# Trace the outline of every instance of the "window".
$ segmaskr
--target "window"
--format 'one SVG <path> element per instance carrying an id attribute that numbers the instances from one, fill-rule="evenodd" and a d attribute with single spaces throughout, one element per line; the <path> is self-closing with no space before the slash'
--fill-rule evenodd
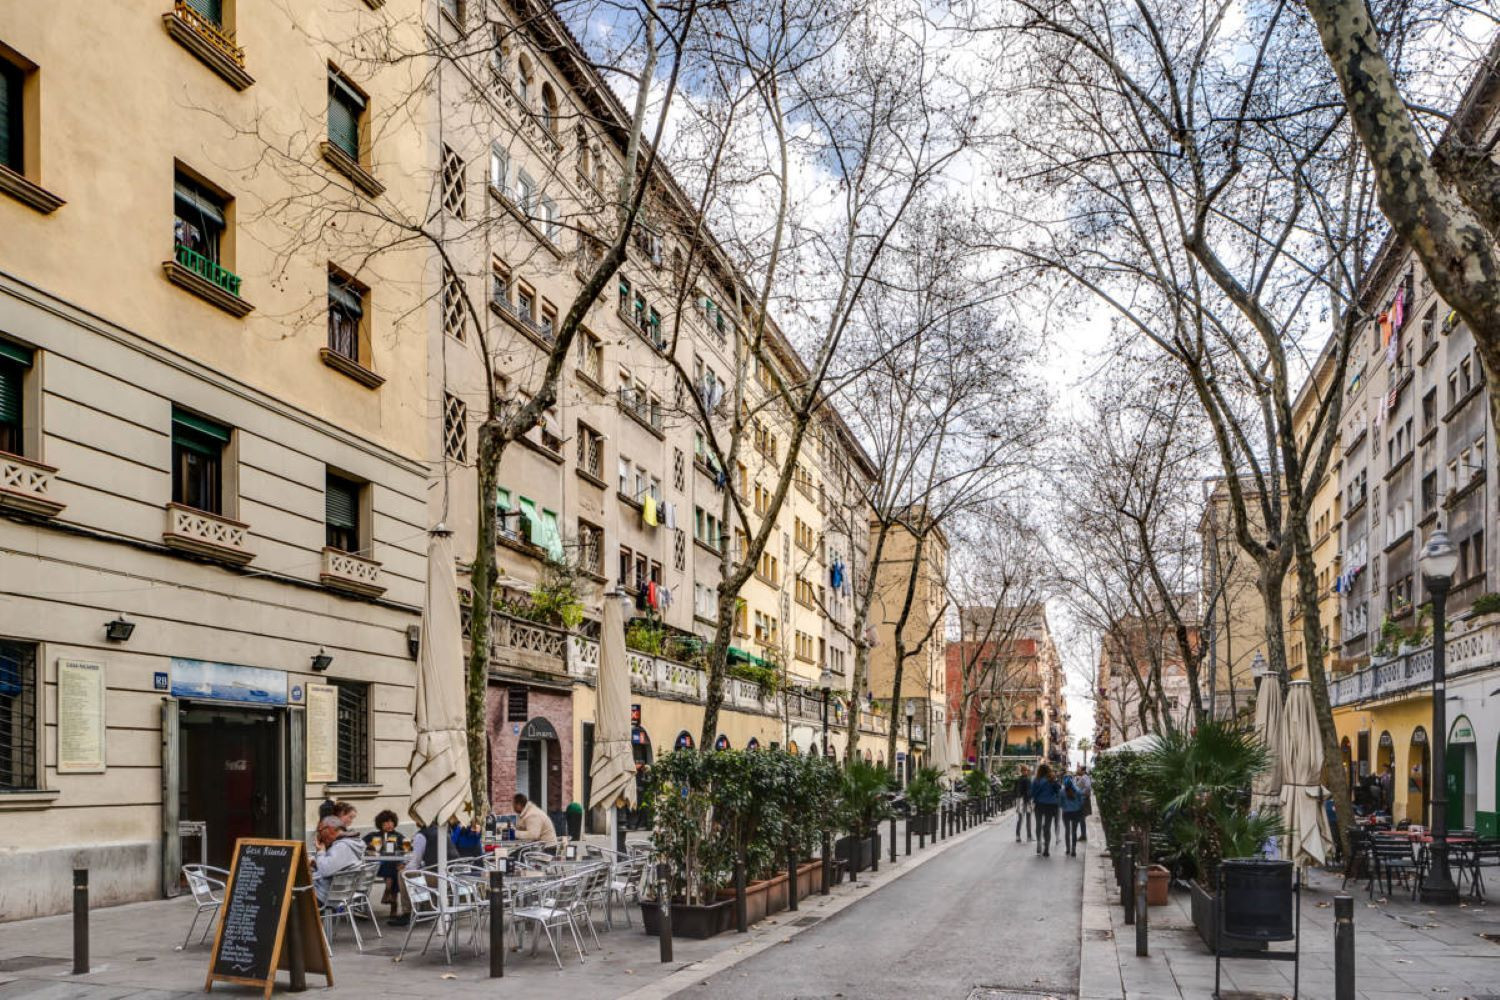
<path id="1" fill-rule="evenodd" d="M 444 401 L 444 452 L 447 458 L 459 463 L 465 463 L 467 459 L 467 421 L 466 404 L 456 396 L 445 394 Z"/>
<path id="2" fill-rule="evenodd" d="M 507 697 L 506 720 L 514 722 L 524 722 L 529 720 L 529 692 L 527 688 L 521 687 L 507 688 Z"/>
<path id="3" fill-rule="evenodd" d="M 33 361 L 33 351 L 8 341 L 0 340 L 0 452 L 23 456 L 26 450 L 25 380 Z"/>
<path id="4" fill-rule="evenodd" d="M 465 307 L 463 286 L 457 275 L 445 266 L 443 274 L 442 293 L 443 327 L 445 333 L 461 341 L 465 339 L 467 320 L 467 311 Z"/>
<path id="5" fill-rule="evenodd" d="M 523 105 L 529 108 L 531 101 L 531 92 L 533 80 L 533 71 L 530 59 L 523 53 L 518 57 L 516 80 L 516 94 Z"/>
<path id="6" fill-rule="evenodd" d="M 1435 470 L 1423 475 L 1420 485 L 1422 510 L 1424 516 L 1434 510 L 1437 505 L 1437 479 Z"/>
<path id="7" fill-rule="evenodd" d="M 36 668 L 38 648 L 35 644 L 0 638 L 0 790 L 11 791 L 37 789 L 39 780 L 37 721 L 37 685 Z"/>
<path id="8" fill-rule="evenodd" d="M 617 585 L 624 588 L 630 588 L 632 583 L 633 554 L 628 547 L 621 546 L 619 550 L 617 573 Z"/>
<path id="9" fill-rule="evenodd" d="M 0 164 L 19 174 L 25 174 L 25 133 L 24 92 L 27 73 L 23 68 L 5 59 L 0 57 Z"/>
<path id="10" fill-rule="evenodd" d="M 556 138 L 559 128 L 559 118 L 558 101 L 555 92 L 550 83 L 542 83 L 541 92 L 543 125 Z"/>
<path id="11" fill-rule="evenodd" d="M 619 493 L 630 496 L 630 478 L 632 470 L 632 466 L 629 459 L 622 455 L 618 459 L 618 466 L 617 470 L 618 476 L 617 489 Z"/>
<path id="12" fill-rule="evenodd" d="M 509 311 L 511 288 L 511 277 L 509 269 L 496 257 L 492 262 L 491 291 L 491 305 L 504 313 Z"/>
<path id="13" fill-rule="evenodd" d="M 577 341 L 578 345 L 578 367 L 581 372 L 598 383 L 602 381 L 603 355 L 603 348 L 599 338 L 585 330 L 580 330 Z"/>
<path id="14" fill-rule="evenodd" d="M 1437 388 L 1432 388 L 1423 397 L 1421 406 L 1422 418 L 1422 428 L 1424 433 L 1435 425 L 1437 414 Z"/>
<path id="15" fill-rule="evenodd" d="M 370 731 L 370 686 L 365 683 L 339 680 L 334 682 L 337 688 L 338 783 L 361 784 L 370 782 L 369 757 Z"/>
<path id="16" fill-rule="evenodd" d="M 509 172 L 509 158 L 506 150 L 497 143 L 492 145 L 490 156 L 490 171 L 489 182 L 491 187 L 503 197 L 510 198 L 510 193 L 507 187 Z"/>
<path id="17" fill-rule="evenodd" d="M 363 334 L 365 312 L 368 290 L 346 275 L 331 268 L 328 283 L 328 350 L 358 364 L 364 364 L 368 352 L 362 346 L 366 338 Z"/>
<path id="18" fill-rule="evenodd" d="M 325 501 L 326 546 L 346 552 L 357 553 L 365 549 L 361 534 L 361 499 L 365 485 L 330 472 L 326 474 Z"/>
<path id="19" fill-rule="evenodd" d="M 465 217 L 464 163 L 460 156 L 450 147 L 445 144 L 442 148 L 441 177 L 442 204 L 444 209 L 461 220 Z"/>
<path id="20" fill-rule="evenodd" d="M 722 524 L 716 515 L 699 507 L 695 507 L 695 519 L 694 526 L 695 538 L 700 542 L 715 551 L 720 551 L 723 543 L 724 533 L 722 529 Z"/>
<path id="21" fill-rule="evenodd" d="M 178 248 L 187 250 L 208 262 L 220 264 L 226 226 L 226 203 L 224 199 L 201 184 L 179 171 L 174 178 L 174 242 Z"/>
<path id="22" fill-rule="evenodd" d="M 540 330 L 549 340 L 555 336 L 557 321 L 557 314 L 556 307 L 543 298 L 540 313 Z"/>
<path id="23" fill-rule="evenodd" d="M 1460 395 L 1457 369 L 1449 372 L 1447 380 L 1448 396 L 1448 404 L 1450 408 L 1455 405 Z"/>
<path id="24" fill-rule="evenodd" d="M 749 635 L 748 610 L 742 599 L 737 599 L 734 615 L 734 633 L 738 636 L 744 637 Z"/>
<path id="25" fill-rule="evenodd" d="M 766 582 L 773 586 L 779 586 L 780 579 L 779 574 L 779 559 L 770 553 L 762 552 L 757 570 L 758 575 Z"/>
<path id="26" fill-rule="evenodd" d="M 531 288 L 522 283 L 518 283 L 516 290 L 516 313 L 523 319 L 535 325 L 535 293 Z"/>
<path id="27" fill-rule="evenodd" d="M 559 214 L 556 202 L 549 197 L 543 196 L 540 200 L 543 229 L 546 238 L 555 245 L 559 242 L 560 235 Z"/>
<path id="28" fill-rule="evenodd" d="M 172 414 L 172 448 L 173 468 L 172 499 L 174 503 L 215 515 L 223 515 L 223 453 L 230 440 L 230 429 L 191 413 L 174 408 Z"/>
<path id="29" fill-rule="evenodd" d="M 357 164 L 362 161 L 362 140 L 361 135 L 367 100 L 342 74 L 330 68 L 328 76 L 327 132 L 329 144 Z"/>
<path id="30" fill-rule="evenodd" d="M 600 433 L 580 421 L 577 425 L 578 449 L 578 468 L 597 479 L 602 479 L 604 446 L 604 440 Z"/>
<path id="31" fill-rule="evenodd" d="M 796 629 L 795 634 L 795 655 L 797 659 L 811 663 L 816 663 L 816 642 L 814 636 Z"/>
<path id="32" fill-rule="evenodd" d="M 1460 362 L 1459 369 L 1459 389 L 1461 395 L 1466 395 L 1472 389 L 1472 367 L 1470 359 L 1466 357 Z"/>
<path id="33" fill-rule="evenodd" d="M 515 203 L 522 212 L 529 215 L 532 210 L 532 205 L 536 192 L 536 183 L 524 169 L 518 172 L 515 196 Z"/>
<path id="34" fill-rule="evenodd" d="M 579 567 L 586 571 L 598 575 L 603 575 L 603 557 L 604 537 L 602 528 L 580 519 L 578 523 L 579 557 Z"/>

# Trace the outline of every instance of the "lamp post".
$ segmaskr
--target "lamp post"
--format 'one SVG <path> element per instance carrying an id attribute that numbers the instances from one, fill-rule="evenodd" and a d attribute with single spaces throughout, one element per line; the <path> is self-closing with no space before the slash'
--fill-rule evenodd
<path id="1" fill-rule="evenodd" d="M 818 681 L 822 699 L 822 743 L 825 756 L 829 753 L 829 707 L 831 691 L 834 681 L 833 676 L 825 663 L 820 673 Z"/>
<path id="2" fill-rule="evenodd" d="M 1433 609 L 1432 769 L 1427 778 L 1431 803 L 1431 863 L 1420 889 L 1420 899 L 1427 904 L 1456 904 L 1458 896 L 1448 865 L 1446 801 L 1446 764 L 1445 619 L 1446 597 L 1458 564 L 1458 556 L 1445 531 L 1439 527 L 1430 536 L 1419 557 L 1419 566 L 1424 586 L 1430 595 Z"/>
<path id="3" fill-rule="evenodd" d="M 909 783 L 912 772 L 914 760 L 913 755 L 913 726 L 915 711 L 915 705 L 913 700 L 907 699 L 904 704 L 905 715 L 907 722 L 907 747 L 905 767 L 903 776 L 905 780 L 904 783 Z"/>

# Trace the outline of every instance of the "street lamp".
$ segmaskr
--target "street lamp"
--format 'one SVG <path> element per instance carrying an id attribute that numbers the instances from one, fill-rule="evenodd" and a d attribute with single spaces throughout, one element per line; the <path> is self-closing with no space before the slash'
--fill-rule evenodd
<path id="1" fill-rule="evenodd" d="M 909 784 L 914 761 L 913 754 L 914 749 L 913 742 L 913 726 L 915 711 L 915 702 L 911 699 L 907 699 L 904 704 L 905 715 L 907 722 L 907 733 L 908 743 L 906 755 L 906 766 L 904 770 L 904 776 Z"/>
<path id="2" fill-rule="evenodd" d="M 833 675 L 825 663 L 819 675 L 818 682 L 822 698 L 822 741 L 825 757 L 829 752 L 829 704 L 831 691 L 834 681 Z"/>
<path id="3" fill-rule="evenodd" d="M 1430 536 L 1419 557 L 1419 564 L 1424 586 L 1431 597 L 1433 612 L 1432 770 L 1427 776 L 1431 805 L 1431 863 L 1420 889 L 1420 899 L 1427 904 L 1453 904 L 1457 902 L 1457 888 L 1452 879 L 1448 863 L 1446 800 L 1446 776 L 1445 609 L 1446 597 L 1458 564 L 1458 555 L 1444 530 L 1438 527 Z"/>

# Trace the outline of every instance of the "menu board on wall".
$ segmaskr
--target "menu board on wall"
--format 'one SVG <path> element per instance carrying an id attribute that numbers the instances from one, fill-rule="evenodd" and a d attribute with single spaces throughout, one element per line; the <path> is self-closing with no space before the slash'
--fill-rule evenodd
<path id="1" fill-rule="evenodd" d="M 337 688 L 331 685 L 309 684 L 307 688 L 306 727 L 306 751 L 307 771 L 306 778 L 308 782 L 335 782 L 338 778 L 337 716 L 338 706 Z"/>
<path id="2" fill-rule="evenodd" d="M 94 773 L 106 770 L 104 701 L 105 683 L 103 664 L 62 659 L 58 663 L 57 743 L 56 760 L 58 773 Z"/>

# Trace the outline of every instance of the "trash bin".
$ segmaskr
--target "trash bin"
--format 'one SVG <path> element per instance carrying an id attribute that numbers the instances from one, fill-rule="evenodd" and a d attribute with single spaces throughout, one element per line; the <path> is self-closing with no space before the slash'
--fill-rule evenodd
<path id="1" fill-rule="evenodd" d="M 1218 908 L 1220 915 L 1220 929 L 1225 936 L 1243 940 L 1264 942 L 1292 940 L 1296 935 L 1293 893 L 1294 866 L 1289 860 L 1247 859 L 1227 859 L 1221 862 Z"/>

